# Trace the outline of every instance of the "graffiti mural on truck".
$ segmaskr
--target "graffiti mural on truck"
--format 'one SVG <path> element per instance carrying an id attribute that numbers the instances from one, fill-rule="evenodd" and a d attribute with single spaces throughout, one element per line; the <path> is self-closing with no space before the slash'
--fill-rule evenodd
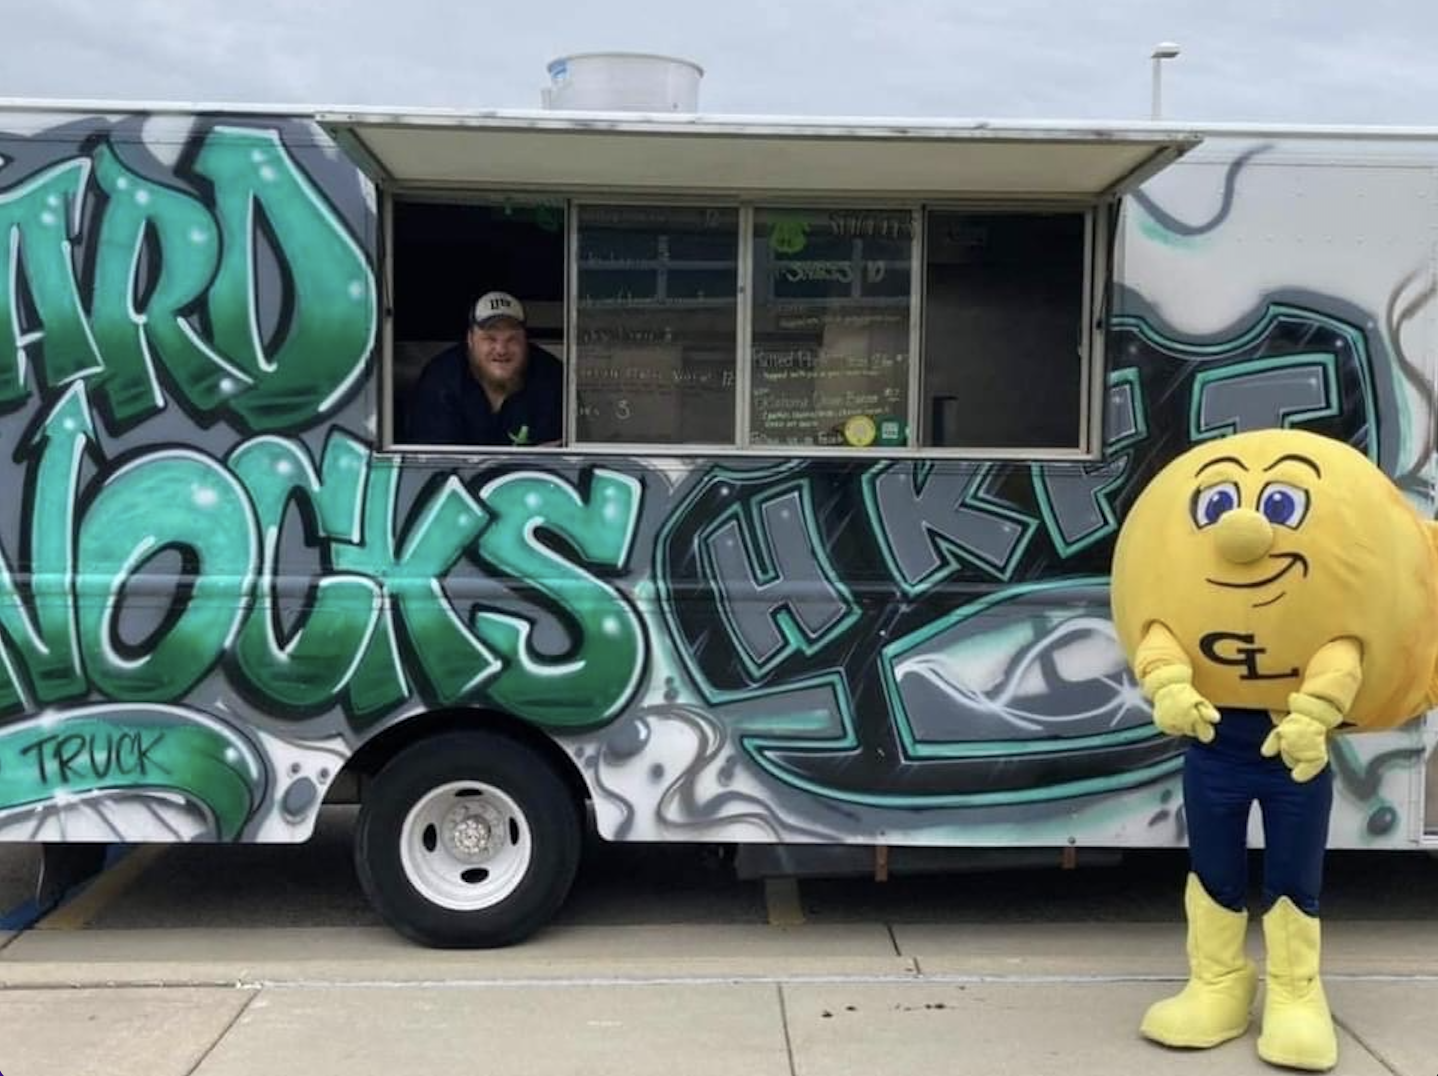
<path id="1" fill-rule="evenodd" d="M 168 165 L 136 129 L 93 124 L 0 143 L 0 208 L 11 284 L 0 296 L 0 433 L 10 513 L 0 523 L 0 828 L 5 837 L 301 839 L 344 759 L 369 738 L 422 711 L 457 708 L 515 716 L 560 738 L 590 782 L 602 828 L 619 837 L 954 840 L 979 806 L 990 833 L 1010 824 L 1058 843 L 1072 832 L 1170 843 L 1182 834 L 1172 803 L 1179 745 L 1157 734 L 1113 640 L 1104 579 L 1118 518 L 1157 467 L 1191 441 L 1270 424 L 1302 425 L 1351 441 L 1392 471 L 1402 436 L 1393 369 L 1359 313 L 1325 296 L 1269 297 L 1220 340 L 1180 340 L 1151 315 L 1123 314 L 1110 323 L 1105 455 L 1095 463 L 748 459 L 673 464 L 568 455 L 455 462 L 380 452 L 372 437 L 377 392 L 375 222 L 361 182 L 308 125 L 196 124 Z M 1351 786 L 1365 788 L 1373 837 L 1393 831 L 1398 819 L 1358 755 L 1340 757 Z"/>

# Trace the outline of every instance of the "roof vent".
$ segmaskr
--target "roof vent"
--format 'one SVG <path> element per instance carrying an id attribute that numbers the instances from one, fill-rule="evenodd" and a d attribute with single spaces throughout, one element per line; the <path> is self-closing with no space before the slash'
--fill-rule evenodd
<path id="1" fill-rule="evenodd" d="M 621 52 L 571 54 L 548 63 L 549 85 L 541 90 L 542 105 L 545 109 L 579 111 L 697 112 L 699 83 L 704 70 L 692 61 L 659 55 Z"/>

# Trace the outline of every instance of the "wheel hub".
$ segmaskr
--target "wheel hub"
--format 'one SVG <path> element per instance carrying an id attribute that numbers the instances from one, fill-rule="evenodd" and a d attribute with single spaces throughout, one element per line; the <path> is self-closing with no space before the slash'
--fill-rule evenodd
<path id="1" fill-rule="evenodd" d="M 449 852 L 457 858 L 469 862 L 479 862 L 489 857 L 495 852 L 494 843 L 498 821 L 479 808 L 461 803 L 454 806 L 447 814 L 441 827 L 442 838 Z"/>
<path id="2" fill-rule="evenodd" d="M 445 909 L 468 912 L 495 907 L 512 896 L 531 870 L 534 852 L 532 827 L 522 806 L 502 788 L 481 780 L 465 779 L 440 784 L 421 796 L 408 812 L 398 832 L 401 867 L 408 882 L 422 899 Z"/>

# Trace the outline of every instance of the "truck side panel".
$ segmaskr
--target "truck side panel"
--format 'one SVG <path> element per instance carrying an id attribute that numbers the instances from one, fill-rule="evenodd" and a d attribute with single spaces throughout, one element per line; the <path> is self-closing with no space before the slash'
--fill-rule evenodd
<path id="1" fill-rule="evenodd" d="M 1108 345 L 1105 459 L 1088 465 L 844 458 L 408 457 L 376 449 L 378 299 L 374 191 L 307 120 L 25 115 L 0 122 L 0 209 L 10 264 L 0 315 L 15 346 L 0 348 L 0 480 L 12 509 L 0 517 L 0 839 L 300 841 L 347 756 L 400 722 L 442 708 L 480 726 L 507 714 L 552 734 L 590 789 L 601 831 L 616 839 L 1004 845 L 1169 845 L 1182 842 L 1178 743 L 1158 735 L 1117 651 L 1107 613 L 1106 570 L 1117 520 L 1149 475 L 1193 440 L 1252 425 L 1298 423 L 1362 445 L 1431 512 L 1432 163 L 1269 169 L 1247 145 L 1172 172 L 1127 208 Z M 1336 845 L 1403 846 L 1421 833 L 1422 732 L 1416 727 L 1340 747 Z M 1375 211 L 1344 226 L 1325 255 L 1297 247 L 1361 193 Z M 1293 217 L 1291 183 L 1317 208 Z"/>

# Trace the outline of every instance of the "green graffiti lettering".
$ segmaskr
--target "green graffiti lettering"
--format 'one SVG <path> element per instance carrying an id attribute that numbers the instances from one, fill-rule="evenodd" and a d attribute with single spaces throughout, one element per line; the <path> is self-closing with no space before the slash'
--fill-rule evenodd
<path id="1" fill-rule="evenodd" d="M 126 465 L 108 479 L 86 511 L 79 533 L 78 558 L 84 572 L 77 578 L 79 631 L 91 683 L 114 699 L 140 701 L 178 698 L 193 688 L 231 645 L 247 609 L 259 557 L 255 523 L 242 486 L 215 462 L 194 452 L 168 451 Z M 127 598 L 140 602 L 163 600 L 154 591 L 173 591 L 179 586 L 166 619 L 136 657 L 126 653 L 118 622 Z M 183 577 L 154 580 L 140 572 L 145 564 L 165 549 L 178 549 L 197 565 Z"/>
<path id="2" fill-rule="evenodd" d="M 213 182 L 222 242 L 221 262 L 207 300 L 216 345 L 255 381 L 255 387 L 236 397 L 232 406 L 255 430 L 273 430 L 305 424 L 333 405 L 360 377 L 373 340 L 376 311 L 374 284 L 364 256 L 325 201 L 284 150 L 275 132 L 217 127 L 197 157 L 196 169 Z M 258 217 L 267 220 L 292 291 L 287 320 L 271 343 L 261 339 L 256 314 Z"/>
<path id="3" fill-rule="evenodd" d="M 204 136 L 194 163 L 214 202 L 130 170 L 111 146 L 101 142 L 92 158 L 63 161 L 0 193 L 0 235 L 6 239 L 8 285 L 0 288 L 0 407 L 20 403 L 28 392 L 87 379 L 118 429 L 125 429 L 165 406 L 157 366 L 167 371 L 176 394 L 200 413 L 228 412 L 259 432 L 308 425 L 339 404 L 365 373 L 378 316 L 374 282 L 366 255 L 272 131 L 218 126 Z M 266 273 L 277 281 L 275 325 L 262 325 L 260 291 Z M 75 249 L 87 244 L 95 272 L 82 302 Z M 82 212 L 93 165 L 97 198 Z M 213 339 L 200 335 L 203 318 Z"/>
<path id="4" fill-rule="evenodd" d="M 437 474 L 404 511 L 399 505 L 403 460 L 373 455 L 362 440 L 333 430 L 319 462 L 302 440 L 262 434 L 236 446 L 223 463 L 193 449 L 166 448 L 112 468 L 98 451 L 85 383 L 66 390 L 24 451 L 32 455 L 25 511 L 32 530 L 18 558 L 0 557 L 0 713 L 92 693 L 123 704 L 177 701 L 221 668 L 259 706 L 299 717 L 341 705 L 356 728 L 414 698 L 413 680 L 428 703 L 497 705 L 538 724 L 572 729 L 613 719 L 637 690 L 645 659 L 641 622 L 632 604 L 603 576 L 627 569 L 641 509 L 642 486 L 632 477 L 599 468 L 579 487 L 556 475 L 523 471 L 504 475 L 473 493 L 458 474 Z M 146 738 L 94 737 L 47 741 L 28 755 L 63 784 L 82 769 L 89 780 L 131 775 L 150 767 L 156 745 Z M 535 647 L 534 622 L 519 611 L 534 593 L 573 635 L 561 656 Z M 303 541 L 326 566 L 315 575 L 287 572 L 285 555 Z M 79 487 L 88 452 L 101 471 L 87 502 Z"/>
<path id="5" fill-rule="evenodd" d="M 97 181 L 109 196 L 97 243 L 91 325 L 107 369 L 98 383 L 115 419 L 123 425 L 149 415 L 164 406 L 154 369 L 156 357 L 174 377 L 179 389 L 192 404 L 207 411 L 222 405 L 229 397 L 252 385 L 252 381 L 201 340 L 183 313 L 205 292 L 219 265 L 220 236 L 212 217 L 201 203 L 189 195 L 140 177 L 126 168 L 109 146 L 101 146 L 94 155 Z M 159 267 L 143 311 L 134 307 L 141 288 L 141 256 L 147 234 L 155 238 Z"/>
<path id="6" fill-rule="evenodd" d="M 75 385 L 59 399 L 34 438 L 29 451 L 38 454 L 25 512 L 30 524 L 28 563 L 20 562 L 22 573 L 27 567 L 34 608 L 32 622 L 7 556 L 0 550 L 0 624 L 8 649 L 17 650 L 39 701 L 47 703 L 83 694 L 86 686 L 82 673 L 71 589 L 74 566 L 74 516 L 81 464 L 94 430 L 82 384 Z M 8 653 L 3 660 L 9 678 L 0 678 L 0 711 L 19 708 L 20 698 Z"/>
<path id="7" fill-rule="evenodd" d="M 538 541 L 537 532 L 543 529 L 571 544 L 586 562 L 607 569 L 625 568 L 639 514 L 640 486 L 632 477 L 601 469 L 595 470 L 587 503 L 569 483 L 551 475 L 527 473 L 506 476 L 486 484 L 480 496 L 496 519 L 480 538 L 479 553 L 500 570 L 525 581 L 558 602 L 577 624 L 579 639 L 570 657 L 548 661 L 535 654 L 530 642 L 531 624 L 515 616 L 482 610 L 474 618 L 476 631 L 505 659 L 505 668 L 488 688 L 489 697 L 521 716 L 545 725 L 576 727 L 600 723 L 615 716 L 633 693 L 642 670 L 643 644 L 641 625 L 634 610 L 616 589 Z"/>
<path id="8" fill-rule="evenodd" d="M 233 731 L 197 713 L 162 708 L 144 709 L 106 704 L 68 713 L 53 713 L 0 731 L 0 809 L 9 812 L 56 803 L 58 796 L 73 797 L 94 793 L 121 792 L 157 793 L 201 807 L 209 815 L 219 840 L 236 839 L 256 805 L 264 782 L 260 765 L 251 746 Z"/>
<path id="9" fill-rule="evenodd" d="M 14 347 L 0 346 L 0 403 L 14 403 L 26 393 L 26 357 L 30 346 L 39 342 L 45 383 L 53 387 L 98 372 L 103 366 L 87 322 L 75 278 L 71 247 L 79 216 L 80 200 L 90 167 L 87 160 L 72 160 L 49 168 L 13 190 L 0 194 L 0 235 L 6 238 L 9 277 L 0 294 L 0 338 Z M 22 278 L 27 286 L 40 326 L 30 333 L 21 328 L 17 303 Z"/>
<path id="10" fill-rule="evenodd" d="M 487 514 L 454 476 L 445 481 L 438 495 L 431 496 L 397 552 L 394 528 L 399 469 L 396 459 L 375 459 L 365 498 L 362 541 L 357 545 L 336 544 L 332 549 L 335 568 L 371 577 L 383 585 L 382 616 L 371 636 L 348 687 L 352 710 L 360 716 L 375 713 L 403 701 L 409 691 L 394 618 L 396 606 L 407 630 L 418 664 L 439 702 L 452 702 L 467 696 L 497 670 L 499 660 L 469 631 L 444 592 L 444 578 L 487 523 Z"/>
<path id="11" fill-rule="evenodd" d="M 358 508 L 368 471 L 368 454 L 361 442 L 341 433 L 332 437 L 326 447 L 321 475 L 317 475 L 309 453 L 301 443 L 263 436 L 242 444 L 227 460 L 250 494 L 261 529 L 263 551 L 258 590 L 261 597 L 238 636 L 235 659 L 242 673 L 264 695 L 290 709 L 316 709 L 332 704 L 349 680 L 379 618 L 381 589 L 366 576 L 341 572 L 328 573 L 317 580 L 289 580 L 278 576 L 277 559 L 283 516 L 292 498 L 305 498 L 315 511 L 319 537 L 351 544 L 360 541 Z M 281 599 L 293 588 L 304 613 L 287 641 L 281 641 Z"/>

